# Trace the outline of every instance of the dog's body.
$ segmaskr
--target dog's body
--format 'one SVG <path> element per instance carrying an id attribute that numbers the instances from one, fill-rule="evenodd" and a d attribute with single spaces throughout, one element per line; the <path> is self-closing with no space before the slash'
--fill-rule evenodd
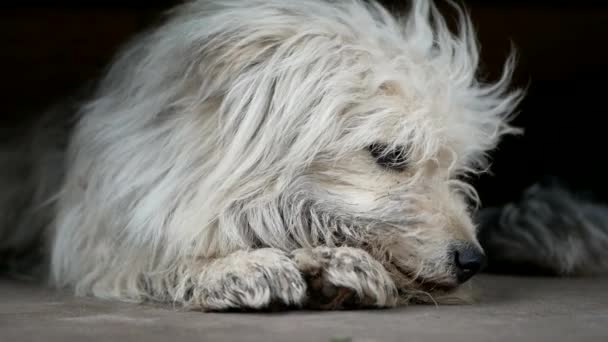
<path id="1" fill-rule="evenodd" d="M 444 298 L 480 268 L 482 256 L 466 199 L 476 199 L 475 191 L 456 177 L 485 169 L 485 153 L 494 147 L 502 135 L 516 131 L 506 124 L 522 93 L 508 90 L 513 59 L 496 85 L 477 81 L 478 50 L 468 17 L 458 10 L 460 34 L 453 35 L 430 1 L 416 0 L 406 18 L 396 19 L 379 6 L 358 1 L 200 0 L 179 7 L 164 26 L 136 38 L 119 56 L 91 99 L 79 107 L 74 129 L 66 123 L 66 111 L 54 111 L 33 137 L 70 130 L 67 152 L 53 143 L 35 144 L 44 148 L 25 161 L 21 152 L 2 159 L 4 164 L 21 164 L 25 173 L 4 174 L 3 185 L 15 180 L 16 187 L 0 197 L 3 212 L 20 213 L 1 218 L 2 250 L 20 250 L 37 236 L 33 231 L 46 231 L 49 243 L 51 280 L 55 285 L 73 287 L 77 294 L 129 300 L 171 301 L 201 309 L 265 308 L 274 304 L 333 308 L 347 305 L 390 306 L 415 299 Z"/>

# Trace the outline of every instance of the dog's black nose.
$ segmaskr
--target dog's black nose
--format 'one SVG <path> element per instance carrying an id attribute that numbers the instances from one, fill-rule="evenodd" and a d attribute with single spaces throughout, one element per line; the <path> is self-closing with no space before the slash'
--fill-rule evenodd
<path id="1" fill-rule="evenodd" d="M 454 261 L 457 279 L 459 283 L 464 283 L 481 270 L 484 265 L 485 267 L 486 258 L 485 254 L 478 248 L 469 244 L 464 244 L 455 248 L 453 253 L 454 257 Z"/>

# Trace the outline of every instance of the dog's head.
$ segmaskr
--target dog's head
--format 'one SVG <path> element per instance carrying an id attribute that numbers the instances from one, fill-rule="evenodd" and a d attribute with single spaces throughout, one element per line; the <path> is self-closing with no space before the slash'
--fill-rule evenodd
<path id="1" fill-rule="evenodd" d="M 222 102 L 217 109 L 220 124 L 218 148 L 222 151 L 214 172 L 223 175 L 220 195 L 214 197 L 226 235 L 245 244 L 255 243 L 283 248 L 323 244 L 348 244 L 365 248 L 384 263 L 402 289 L 429 291 L 453 289 L 479 269 L 483 256 L 470 216 L 477 200 L 475 191 L 462 180 L 465 175 L 482 171 L 486 166 L 485 153 L 495 147 L 502 135 L 516 131 L 508 125 L 509 117 L 522 94 L 508 89 L 514 59 L 509 59 L 502 78 L 492 85 L 477 80 L 478 52 L 474 34 L 468 17 L 459 8 L 459 33 L 453 35 L 432 3 L 424 0 L 414 1 L 408 16 L 397 20 L 380 7 L 353 0 L 341 2 L 308 1 L 296 2 L 271 1 L 258 3 L 249 10 L 233 9 L 230 34 L 219 30 L 205 49 L 215 63 L 205 65 L 208 74 L 219 75 Z"/>

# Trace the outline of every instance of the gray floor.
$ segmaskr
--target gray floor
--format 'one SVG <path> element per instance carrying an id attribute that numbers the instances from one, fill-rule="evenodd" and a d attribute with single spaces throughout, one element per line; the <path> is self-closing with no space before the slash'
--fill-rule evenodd
<path id="1" fill-rule="evenodd" d="M 329 342 L 418 341 L 466 342 L 483 341 L 608 341 L 608 278 L 592 279 L 556 279 L 483 276 L 478 278 L 477 285 L 482 292 L 479 304 L 460 306 L 413 306 L 391 310 L 335 312 L 296 312 L 273 314 L 214 314 L 182 311 L 168 307 L 148 306 L 75 298 L 43 288 L 8 280 L 0 280 L 0 341 L 182 341 L 320 341 Z"/>

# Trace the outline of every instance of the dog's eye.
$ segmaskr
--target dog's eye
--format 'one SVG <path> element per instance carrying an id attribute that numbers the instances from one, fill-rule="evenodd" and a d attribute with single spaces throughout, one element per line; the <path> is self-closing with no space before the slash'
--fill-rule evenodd
<path id="1" fill-rule="evenodd" d="M 398 171 L 402 171 L 406 169 L 408 164 L 406 149 L 402 146 L 396 146 L 395 148 L 391 148 L 386 144 L 379 143 L 375 143 L 367 147 L 371 155 L 376 161 L 376 163 L 382 167 Z"/>

